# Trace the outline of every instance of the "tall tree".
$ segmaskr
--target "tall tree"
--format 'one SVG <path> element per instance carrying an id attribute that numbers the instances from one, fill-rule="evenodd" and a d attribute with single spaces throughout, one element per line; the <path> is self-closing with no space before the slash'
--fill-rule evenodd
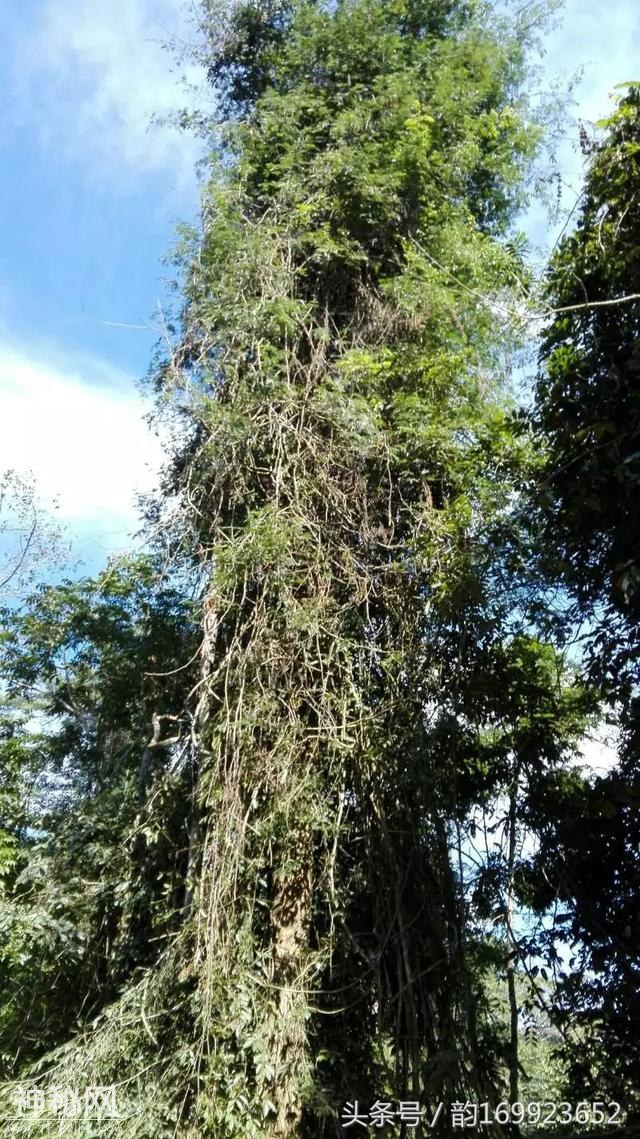
<path id="1" fill-rule="evenodd" d="M 452 869 L 450 821 L 466 811 L 483 778 L 471 740 L 487 710 L 471 685 L 507 633 L 518 590 L 492 544 L 490 531 L 508 516 L 518 446 L 508 429 L 499 359 L 510 332 L 497 326 L 498 295 L 524 272 L 508 230 L 537 137 L 522 98 L 523 46 L 519 35 L 496 27 L 481 5 L 438 0 L 352 0 L 342 3 L 244 3 L 232 6 L 221 26 L 214 5 L 204 5 L 209 72 L 226 117 L 204 200 L 202 229 L 188 251 L 181 344 L 158 377 L 193 423 L 169 488 L 183 493 L 211 578 L 204 604 L 204 639 L 197 719 L 202 850 L 192 919 L 197 975 L 199 1113 L 218 1136 L 334 1132 L 336 1103 L 385 1093 L 436 1101 L 466 1094 L 492 1100 L 499 1092 L 499 1061 L 491 1050 L 473 943 L 465 935 L 461 886 Z"/>
<path id="2" fill-rule="evenodd" d="M 584 1022 L 573 1052 L 575 1084 L 580 1092 L 606 1089 L 638 1110 L 640 1017 L 638 982 L 640 976 L 638 886 L 640 874 L 638 750 L 640 703 L 638 652 L 640 645 L 640 516 L 638 511 L 640 480 L 640 88 L 627 89 L 597 142 L 589 146 L 586 179 L 575 230 L 561 241 L 548 275 L 547 296 L 551 317 L 544 335 L 535 420 L 546 458 L 536 490 L 539 533 L 547 551 L 546 570 L 564 587 L 567 625 L 582 624 L 582 660 L 585 675 L 606 704 L 619 732 L 618 767 L 595 781 L 579 776 L 552 778 L 536 809 L 542 844 L 532 868 L 535 901 L 542 908 L 555 897 L 565 903 L 565 939 L 574 945 L 574 969 L 561 983 L 559 1008 L 567 1018 Z"/>

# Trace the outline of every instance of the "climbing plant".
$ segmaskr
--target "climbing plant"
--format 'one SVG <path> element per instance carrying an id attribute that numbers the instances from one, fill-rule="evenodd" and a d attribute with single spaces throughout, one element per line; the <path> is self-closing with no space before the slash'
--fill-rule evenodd
<path id="1" fill-rule="evenodd" d="M 203 602 L 202 672 L 197 707 L 201 852 L 192 916 L 197 1001 L 199 1094 L 195 1110 L 215 1135 L 333 1133 L 339 1100 L 395 1091 L 430 1100 L 474 1094 L 490 1100 L 501 1093 L 501 1050 L 483 1000 L 481 945 L 467 934 L 463 885 L 453 868 L 451 824 L 503 777 L 485 761 L 478 734 L 500 711 L 498 646 L 516 633 L 525 583 L 496 548 L 495 535 L 509 532 L 514 475 L 529 459 L 507 416 L 506 364 L 516 331 L 499 314 L 505 289 L 516 299 L 526 272 L 510 229 L 539 133 L 522 97 L 524 43 L 519 31 L 489 30 L 475 4 L 359 1 L 339 4 L 240 4 L 220 24 L 218 10 L 203 8 L 209 72 L 223 113 L 203 202 L 203 225 L 181 251 L 186 267 L 180 342 L 156 377 L 162 395 L 188 414 L 190 424 L 169 485 L 182 495 L 210 579 Z"/>
<path id="2" fill-rule="evenodd" d="M 418 1100 L 428 1109 L 456 1099 L 498 1102 L 519 1089 L 519 949 L 512 923 L 521 817 L 546 775 L 563 767 L 590 707 L 560 655 L 538 637 L 532 618 L 545 604 L 545 581 L 527 551 L 521 493 L 538 460 L 512 414 L 510 375 L 529 278 L 514 223 L 542 131 L 525 98 L 528 13 L 505 21 L 477 0 L 269 0 L 222 5 L 205 0 L 200 9 L 201 56 L 214 89 L 217 116 L 196 120 L 210 147 L 199 227 L 184 231 L 176 254 L 180 297 L 168 349 L 152 373 L 160 410 L 174 430 L 162 487 L 148 511 L 161 564 L 72 594 L 45 594 L 57 618 L 36 651 L 33 632 L 42 600 L 14 625 L 11 676 L 45 678 L 69 739 L 54 735 L 50 761 L 70 753 L 85 780 L 83 812 L 120 818 L 107 837 L 119 857 L 80 923 L 92 950 L 79 952 L 78 1027 L 64 1020 L 26 1075 L 47 1086 L 60 1077 L 122 1088 L 125 1116 L 100 1134 L 291 1138 L 339 1135 L 343 1102 Z M 508 798 L 510 851 L 471 878 L 464 868 L 479 809 L 489 812 Z M 62 846 L 68 874 L 68 835 L 79 823 L 50 821 L 40 858 Z M 69 648 L 75 697 L 69 710 L 58 684 L 60 658 Z M 488 977 L 503 979 L 509 1025 L 493 997 Z M 173 591 L 176 577 L 197 586 L 185 609 Z M 14 883 L 10 914 L 21 916 L 23 872 Z M 158 649 L 139 644 L 151 612 Z M 10 1135 L 26 1135 L 26 1121 L 13 1120 Z M 90 732 L 76 710 L 91 704 Z M 507 932 L 487 938 L 489 918 Z M 50 1024 L 46 995 L 37 1015 Z"/>

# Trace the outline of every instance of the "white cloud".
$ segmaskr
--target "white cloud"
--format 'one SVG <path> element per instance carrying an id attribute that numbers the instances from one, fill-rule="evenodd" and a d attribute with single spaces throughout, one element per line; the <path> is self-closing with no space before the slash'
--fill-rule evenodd
<path id="1" fill-rule="evenodd" d="M 203 89 L 203 72 L 191 62 L 180 68 L 162 44 L 175 38 L 194 38 L 180 0 L 106 0 L 38 0 L 29 22 L 14 19 L 12 36 L 14 104 L 20 117 L 56 152 L 80 162 L 97 177 L 119 183 L 160 170 L 171 173 L 172 185 L 180 191 L 193 186 L 195 162 L 201 151 L 195 138 L 168 126 L 150 126 L 151 118 L 183 107 L 190 101 L 181 78 Z"/>
<path id="2" fill-rule="evenodd" d="M 153 488 L 162 456 L 160 442 L 142 419 L 146 410 L 132 380 L 102 365 L 85 360 L 70 364 L 30 354 L 0 341 L 0 468 L 34 473 L 41 496 L 46 500 L 58 499 L 60 513 L 73 530 L 92 528 L 99 535 L 131 532 L 138 525 L 134 497 L 136 491 L 144 492 Z"/>

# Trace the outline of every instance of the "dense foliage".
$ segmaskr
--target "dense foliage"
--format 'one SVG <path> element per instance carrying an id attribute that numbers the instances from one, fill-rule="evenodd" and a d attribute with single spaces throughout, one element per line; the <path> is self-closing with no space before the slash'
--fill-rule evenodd
<path id="1" fill-rule="evenodd" d="M 632 86 L 605 125 L 607 134 L 591 150 L 576 229 L 562 240 L 550 268 L 546 295 L 553 314 L 544 336 L 534 424 L 548 452 L 537 491 L 537 518 L 548 573 L 563 583 L 567 591 L 567 623 L 582 627 L 581 654 L 585 676 L 607 704 L 618 733 L 618 766 L 593 783 L 573 773 L 571 779 L 553 780 L 537 811 L 542 843 L 535 867 L 535 903 L 542 907 L 555 895 L 571 906 L 565 937 L 574 944 L 574 967 L 558 993 L 565 1022 L 583 1025 L 574 1049 L 574 1071 L 577 1090 L 596 1084 L 620 1095 L 623 1087 L 637 1107 L 640 1082 L 640 980 L 638 884 L 640 880 L 640 841 L 638 765 L 639 715 L 638 669 L 640 592 L 638 497 L 640 468 L 640 90 Z"/>
<path id="2" fill-rule="evenodd" d="M 632 94 L 593 158 L 582 220 L 556 256 L 546 297 L 555 314 L 546 331 L 533 447 L 510 395 L 510 364 L 519 343 L 514 313 L 528 301 L 528 274 L 514 224 L 541 134 L 526 99 L 527 18 L 502 24 L 480 0 L 268 0 L 221 5 L 203 0 L 201 53 L 216 94 L 219 118 L 197 123 L 212 143 L 199 229 L 182 231 L 179 304 L 170 349 L 153 373 L 159 408 L 174 430 L 162 488 L 148 508 L 152 555 L 108 568 L 98 579 L 42 588 L 3 618 L 0 738 L 1 1054 L 5 1078 L 38 1087 L 117 1084 L 125 1117 L 99 1121 L 99 1137 L 335 1137 L 344 1102 L 419 1100 L 432 1116 L 440 1101 L 516 1102 L 567 1091 L 634 1104 L 633 963 L 618 950 L 634 937 L 637 851 L 633 805 L 634 679 L 620 639 L 616 684 L 607 686 L 597 623 L 584 661 L 565 652 L 562 640 L 579 611 L 595 623 L 599 605 L 631 625 L 635 595 L 632 541 L 609 499 L 620 467 L 631 495 L 635 443 L 620 456 L 603 376 L 628 392 L 627 429 L 635 406 L 632 329 L 598 310 L 575 308 L 576 258 L 588 260 L 587 301 L 618 296 L 633 217 L 624 178 L 636 176 Z M 619 772 L 595 782 L 573 766 L 580 740 L 603 706 L 616 713 L 622 701 L 626 736 Z M 565 474 L 599 438 L 598 499 L 579 493 Z M 4 1128 L 11 1137 L 48 1135 L 49 1121 L 15 1116 L 7 1103 Z M 569 967 L 559 950 L 563 929 L 579 946 L 579 969 Z M 59 1135 L 87 1136 L 91 1123 L 58 1119 Z M 611 249 L 615 274 L 595 246 Z M 452 1130 L 445 1112 L 434 1131 Z"/>
<path id="3" fill-rule="evenodd" d="M 522 268 L 506 233 L 536 136 L 517 91 L 523 66 L 518 38 L 487 33 L 468 5 L 361 2 L 345 4 L 240 5 L 212 52 L 210 69 L 229 119 L 205 203 L 206 230 L 193 241 L 181 347 L 161 377 L 189 401 L 195 430 L 177 477 L 193 508 L 193 525 L 213 571 L 205 603 L 201 801 L 207 818 L 197 908 L 201 1038 L 217 1040 L 201 1098 L 203 1115 L 216 1134 L 309 1133 L 332 1128 L 336 1103 L 378 1093 L 499 1096 L 501 1048 L 482 995 L 483 946 L 465 928 L 463 885 L 452 869 L 450 823 L 507 776 L 497 763 L 488 775 L 478 733 L 501 713 L 496 685 L 480 699 L 473 680 L 499 671 L 514 601 L 490 535 L 509 509 L 510 472 L 520 459 L 503 410 L 494 315 L 481 298 L 501 291 Z"/>
<path id="4" fill-rule="evenodd" d="M 192 772 L 178 753 L 167 766 L 166 749 L 152 729 L 181 698 L 189 684 L 188 671 L 174 672 L 176 655 L 187 660 L 195 647 L 195 629 L 185 595 L 163 584 L 157 565 L 139 561 L 105 571 L 96 582 L 70 582 L 41 589 L 24 611 L 5 611 L 0 657 L 5 688 L 0 729 L 2 925 L 3 945 L 0 963 L 3 997 L 0 1025 L 4 1077 L 66 1038 L 79 1024 L 88 1023 L 116 994 L 121 982 L 154 957 L 153 936 L 165 930 L 182 907 Z M 150 787 L 163 804 L 163 831 L 155 831 L 145 796 Z"/>

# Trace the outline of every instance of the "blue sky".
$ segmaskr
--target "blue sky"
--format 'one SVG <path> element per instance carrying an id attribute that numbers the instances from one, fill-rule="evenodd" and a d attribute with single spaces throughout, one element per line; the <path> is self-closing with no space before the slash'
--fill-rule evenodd
<path id="1" fill-rule="evenodd" d="M 33 471 L 46 501 L 56 497 L 79 550 L 91 564 L 126 546 L 136 523 L 134 492 L 151 487 L 160 458 L 161 442 L 147 431 L 137 380 L 145 373 L 159 329 L 159 307 L 166 298 L 162 258 L 173 242 L 176 223 L 196 216 L 198 191 L 194 167 L 200 151 L 196 140 L 169 127 L 150 127 L 150 116 L 183 106 L 191 99 L 183 81 L 202 87 L 202 77 L 192 64 L 177 65 L 162 44 L 175 37 L 180 42 L 192 38 L 192 7 L 181 0 L 25 0 L 6 16 L 0 94 L 3 110 L 0 138 L 0 199 L 3 203 L 0 254 L 0 471 L 10 466 Z M 640 2 L 632 0 L 568 0 L 555 28 L 544 37 L 543 82 L 568 80 L 580 67 L 585 69 L 560 155 L 568 203 L 580 184 L 580 159 L 575 146 L 578 119 L 594 120 L 609 112 L 614 85 L 640 76 Z M 536 242 L 544 236 L 540 212 L 533 212 L 527 221 Z"/>

